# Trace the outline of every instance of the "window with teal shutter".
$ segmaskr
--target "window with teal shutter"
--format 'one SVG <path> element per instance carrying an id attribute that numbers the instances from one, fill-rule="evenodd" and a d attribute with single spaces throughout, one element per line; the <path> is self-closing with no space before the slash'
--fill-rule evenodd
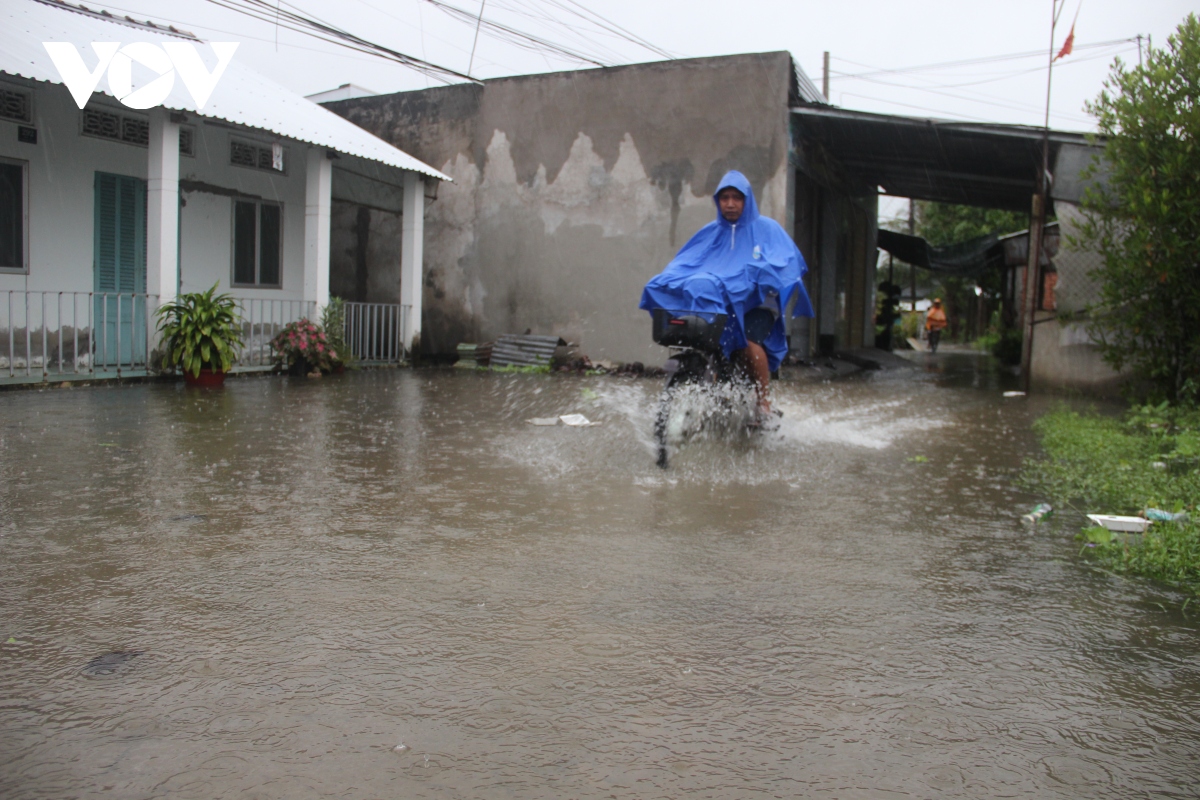
<path id="1" fill-rule="evenodd" d="M 146 343 L 146 300 L 133 295 L 144 295 L 146 288 L 146 182 L 137 178 L 97 172 L 95 178 L 94 282 L 96 293 L 94 315 L 97 367 L 144 362 Z"/>
<path id="2" fill-rule="evenodd" d="M 144 293 L 146 284 L 145 229 L 146 185 L 141 179 L 97 172 L 95 192 L 95 284 L 97 292 Z"/>

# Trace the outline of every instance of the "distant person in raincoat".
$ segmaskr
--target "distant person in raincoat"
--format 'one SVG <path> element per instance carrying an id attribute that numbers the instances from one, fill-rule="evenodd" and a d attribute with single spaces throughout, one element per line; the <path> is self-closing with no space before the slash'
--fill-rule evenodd
<path id="1" fill-rule="evenodd" d="M 935 353 L 937 348 L 942 330 L 947 327 L 948 323 L 945 312 L 942 307 L 942 300 L 936 297 L 927 313 L 925 323 L 930 351 Z"/>
<path id="2" fill-rule="evenodd" d="M 720 343 L 724 354 L 736 363 L 754 384 L 757 394 L 760 419 L 771 413 L 768 394 L 770 374 L 778 368 L 788 350 L 783 312 L 792 304 L 792 317 L 813 317 L 813 310 L 802 280 L 808 269 L 802 255 L 784 229 L 775 221 L 760 215 L 749 180 L 739 171 L 729 171 L 722 179 L 713 195 L 718 217 L 693 236 L 660 274 L 648 281 L 638 307 L 651 311 L 657 307 L 673 312 L 702 312 L 729 315 Z"/>

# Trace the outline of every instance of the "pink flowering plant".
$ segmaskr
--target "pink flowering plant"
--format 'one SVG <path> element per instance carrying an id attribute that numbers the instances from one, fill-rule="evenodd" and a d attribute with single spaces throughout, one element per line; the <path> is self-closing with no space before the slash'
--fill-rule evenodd
<path id="1" fill-rule="evenodd" d="M 274 360 L 283 369 L 290 370 L 303 363 L 305 371 L 319 370 L 323 372 L 331 372 L 342 360 L 321 326 L 305 318 L 286 325 L 271 343 Z"/>

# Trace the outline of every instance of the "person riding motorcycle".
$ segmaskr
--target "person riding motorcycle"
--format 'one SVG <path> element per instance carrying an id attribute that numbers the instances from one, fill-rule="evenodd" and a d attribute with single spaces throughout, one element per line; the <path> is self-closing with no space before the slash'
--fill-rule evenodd
<path id="1" fill-rule="evenodd" d="M 718 218 L 702 228 L 684 245 L 666 268 L 647 283 L 638 307 L 650 311 L 659 308 L 672 312 L 697 312 L 729 315 L 719 343 L 726 357 L 731 359 L 755 386 L 759 419 L 771 414 L 768 391 L 771 372 L 776 371 L 789 350 L 783 313 L 791 305 L 793 317 L 813 317 L 813 309 L 802 280 L 808 267 L 794 242 L 777 222 L 760 214 L 749 179 L 734 169 L 723 176 L 713 196 Z"/>

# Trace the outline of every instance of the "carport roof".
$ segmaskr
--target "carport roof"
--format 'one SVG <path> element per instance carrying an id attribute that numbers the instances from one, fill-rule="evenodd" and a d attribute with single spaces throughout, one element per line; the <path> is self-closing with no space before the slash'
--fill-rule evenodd
<path id="1" fill-rule="evenodd" d="M 1042 160 L 1042 128 L 1024 126 L 953 121 L 878 114 L 819 105 L 808 105 L 791 109 L 803 138 L 819 141 L 852 179 L 883 188 L 888 195 L 1021 211 L 1029 210 Z M 1049 131 L 1051 168 L 1062 146 L 1088 147 L 1084 133 Z"/>

